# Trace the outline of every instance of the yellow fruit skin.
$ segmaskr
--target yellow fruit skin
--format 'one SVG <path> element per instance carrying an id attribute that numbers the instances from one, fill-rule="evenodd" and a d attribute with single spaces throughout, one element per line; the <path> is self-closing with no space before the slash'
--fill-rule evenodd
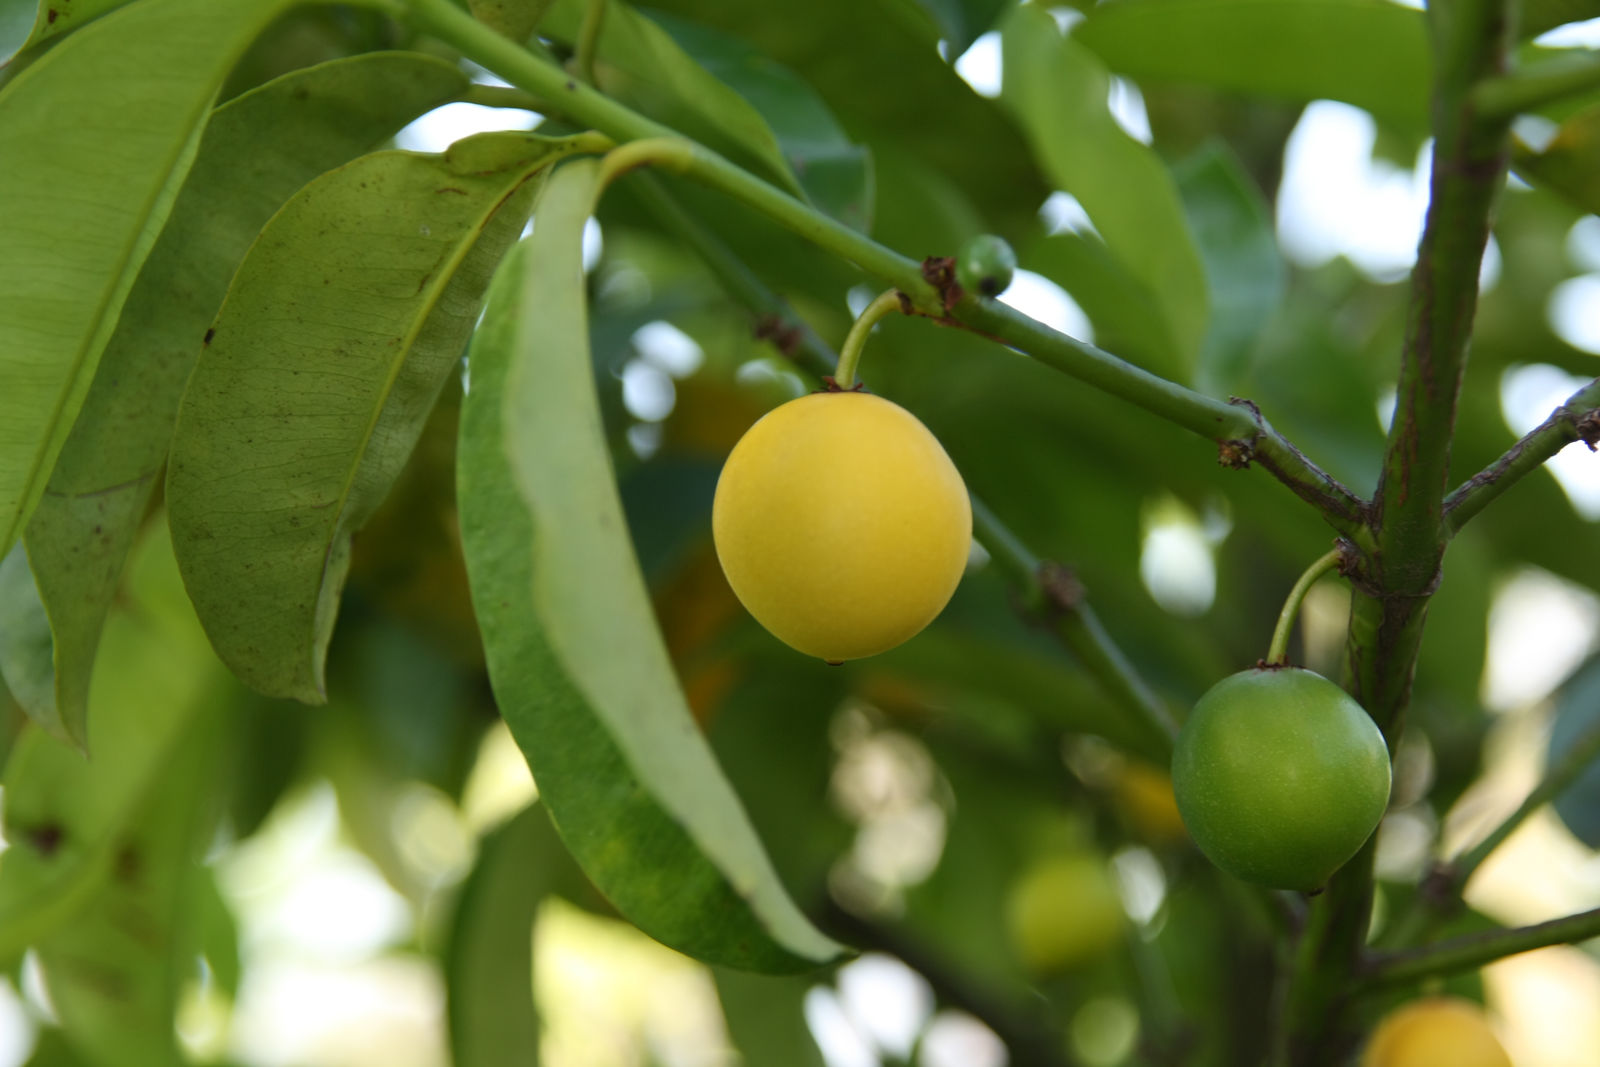
<path id="1" fill-rule="evenodd" d="M 1385 1017 L 1371 1039 L 1361 1061 L 1362 1067 L 1514 1067 L 1512 1061 L 1491 1030 L 1481 1008 L 1471 1001 L 1448 997 L 1428 997 L 1406 1004 Z"/>
<path id="2" fill-rule="evenodd" d="M 1006 916 L 1010 939 L 1027 972 L 1042 977 L 1091 962 L 1113 948 L 1123 938 L 1124 916 L 1121 901 L 1104 860 L 1088 852 L 1058 856 L 1032 867 L 1015 883 L 1008 897 Z"/>
<path id="3" fill-rule="evenodd" d="M 778 638 L 801 652 L 833 662 L 869 657 L 906 641 L 933 620 L 952 596 L 966 564 L 971 536 L 970 502 L 962 479 L 938 441 L 913 415 L 891 402 L 864 392 L 810 394 L 776 408 L 756 423 L 734 447 L 719 478 L 713 509 L 713 533 L 718 555 L 733 591 L 751 614 Z"/>

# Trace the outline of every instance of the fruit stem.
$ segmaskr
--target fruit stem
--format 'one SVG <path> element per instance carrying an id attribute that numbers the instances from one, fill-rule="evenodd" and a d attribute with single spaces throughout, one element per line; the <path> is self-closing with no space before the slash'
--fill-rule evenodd
<path id="1" fill-rule="evenodd" d="M 880 294 L 863 310 L 852 326 L 841 348 L 834 377 L 835 387 L 841 391 L 848 391 L 854 388 L 857 369 L 867 337 L 875 325 L 890 314 L 904 310 L 904 299 L 898 290 L 890 289 Z"/>
<path id="2" fill-rule="evenodd" d="M 1287 661 L 1287 648 L 1289 637 L 1302 602 L 1311 586 L 1326 572 L 1338 565 L 1342 555 L 1341 547 L 1336 546 L 1311 564 L 1295 583 L 1282 608 L 1270 643 L 1265 662 L 1269 665 L 1284 665 Z"/>
<path id="3" fill-rule="evenodd" d="M 588 0 L 581 25 L 574 58 L 577 74 L 588 85 L 595 85 L 595 63 L 600 35 L 604 24 L 608 6 L 606 0 Z"/>

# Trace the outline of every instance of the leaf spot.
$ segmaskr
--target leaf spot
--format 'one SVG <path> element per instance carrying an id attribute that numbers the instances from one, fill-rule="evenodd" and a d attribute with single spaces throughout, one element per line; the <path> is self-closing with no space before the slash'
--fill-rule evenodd
<path id="1" fill-rule="evenodd" d="M 51 822 L 43 824 L 23 831 L 23 836 L 41 855 L 48 857 L 54 854 L 59 848 L 65 836 L 65 831 L 59 824 Z"/>

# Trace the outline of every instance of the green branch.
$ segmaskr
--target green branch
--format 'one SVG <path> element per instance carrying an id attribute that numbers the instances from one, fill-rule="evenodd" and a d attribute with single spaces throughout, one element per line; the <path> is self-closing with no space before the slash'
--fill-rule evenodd
<path id="1" fill-rule="evenodd" d="M 1600 908 L 1539 924 L 1508 930 L 1497 930 L 1464 936 L 1410 950 L 1370 954 L 1363 963 L 1359 975 L 1369 989 L 1475 969 L 1506 957 L 1554 945 L 1576 943 L 1600 936 Z"/>
<path id="2" fill-rule="evenodd" d="M 1049 619 L 1052 630 L 1110 696 L 1145 726 L 1153 756 L 1168 757 L 1177 727 L 1169 710 L 1143 681 L 1103 627 L 1089 604 L 1061 566 L 1041 562 L 977 495 L 972 496 L 974 536 L 1020 593 L 1022 609 L 1030 615 Z M 629 188 L 680 241 L 694 249 L 732 297 L 758 317 L 757 333 L 819 379 L 836 371 L 838 359 L 830 348 L 724 244 L 681 206 L 653 175 L 640 174 L 630 184 Z"/>
<path id="3" fill-rule="evenodd" d="M 456 48 L 465 56 L 541 100 L 549 100 L 553 110 L 622 142 L 668 139 L 680 143 L 688 158 L 673 154 L 670 160 L 686 175 L 751 206 L 790 231 L 850 261 L 908 296 L 916 309 L 936 317 L 946 317 L 941 292 L 924 277 L 921 266 L 753 176 L 716 153 L 625 107 L 479 24 L 447 0 L 406 0 L 416 25 Z M 1318 509 L 1340 533 L 1363 541 L 1364 502 L 1313 464 L 1271 428 L 1251 404 L 1227 404 L 1174 384 L 1098 349 L 1076 341 L 998 303 L 970 299 L 956 306 L 948 321 L 965 325 L 1022 351 L 1043 362 L 1217 442 L 1230 465 L 1245 466 L 1254 460 Z"/>
<path id="4" fill-rule="evenodd" d="M 1375 541 L 1351 576 L 1354 589 L 1343 681 L 1381 727 L 1392 750 L 1398 744 L 1422 638 L 1426 605 L 1437 584 L 1448 535 L 1443 508 L 1451 443 L 1477 299 L 1480 264 L 1489 233 L 1491 208 L 1507 168 L 1509 119 L 1478 114 L 1472 95 L 1478 85 L 1504 73 L 1512 37 L 1511 0 L 1458 0 L 1428 8 L 1435 58 L 1433 129 L 1435 142 L 1427 219 L 1412 278 L 1396 408 L 1370 518 Z M 1343 1005 L 1367 936 L 1372 902 L 1374 845 L 1371 839 L 1314 904 L 1306 935 L 1298 950 L 1287 1012 L 1297 1064 L 1331 1064 L 1345 1034 Z"/>
<path id="5" fill-rule="evenodd" d="M 1576 392 L 1539 426 L 1519 440 L 1501 456 L 1450 494 L 1443 504 L 1448 534 L 1452 535 L 1488 504 L 1526 475 L 1540 467 L 1569 444 L 1582 440 L 1594 451 L 1600 443 L 1600 377 Z"/>
<path id="6" fill-rule="evenodd" d="M 1472 93 L 1472 103 L 1481 118 L 1508 119 L 1569 97 L 1600 88 L 1600 54 L 1589 51 L 1576 51 L 1558 55 L 1523 69 L 1481 82 Z"/>
<path id="7" fill-rule="evenodd" d="M 574 63 L 579 76 L 589 85 L 596 85 L 595 68 L 599 40 L 604 24 L 608 7 L 607 0 L 588 0 L 575 48 Z"/>

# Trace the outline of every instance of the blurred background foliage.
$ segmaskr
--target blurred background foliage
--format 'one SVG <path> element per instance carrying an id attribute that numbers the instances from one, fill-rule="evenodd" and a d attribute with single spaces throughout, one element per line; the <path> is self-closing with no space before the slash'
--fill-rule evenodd
<path id="1" fill-rule="evenodd" d="M 798 657 L 751 622 L 724 583 L 709 541 L 709 504 L 722 458 L 753 420 L 815 382 L 760 335 L 759 322 L 624 182 L 601 208 L 590 284 L 594 372 L 634 541 L 689 701 L 794 898 L 824 926 L 868 954 L 833 971 L 792 980 L 710 972 L 620 925 L 564 852 L 493 706 L 460 557 L 452 478 L 460 389 L 448 389 L 397 487 L 361 534 L 329 662 L 329 706 L 313 709 L 252 696 L 221 669 L 187 611 L 158 510 L 149 519 L 96 665 L 92 765 L 28 728 L 11 700 L 0 701 L 6 840 L 35 843 L 0 860 L 0 1063 L 318 1065 L 851 1065 L 1032 1063 L 1256 1063 L 1279 916 L 1257 895 L 1213 870 L 1186 840 L 1163 768 L 1124 751 L 1138 732 L 1049 634 L 1026 624 L 980 549 L 944 616 L 902 649 L 836 670 Z M 1003 0 L 663 0 L 637 10 L 612 2 L 633 35 L 601 51 L 597 77 L 605 90 L 715 143 L 727 114 L 770 131 L 777 162 L 746 151 L 752 169 L 789 167 L 814 204 L 909 256 L 948 255 L 982 231 L 1007 236 L 1025 268 L 1013 297 L 1117 354 L 1219 397 L 1245 396 L 1324 467 L 1362 494 L 1374 486 L 1403 329 L 1430 61 L 1420 12 L 1379 2 L 1176 0 L 1016 6 Z M 1262 654 L 1283 593 L 1331 533 L 1267 475 L 1220 468 L 1210 445 L 973 335 L 902 319 L 881 326 L 863 363 L 865 381 L 931 426 L 975 492 L 1038 554 L 1069 566 L 1140 673 L 1175 710 Z M 1516 802 L 1536 774 L 1552 724 L 1569 735 L 1599 707 L 1592 655 L 1600 625 L 1600 489 L 1588 473 L 1531 476 L 1455 541 L 1433 609 L 1380 855 L 1379 936 L 1424 869 Z M 1518 173 L 1501 197 L 1453 456 L 1452 484 L 1479 470 L 1595 371 L 1600 342 L 1600 171 L 1585 154 L 1600 118 L 1589 100 L 1519 128 Z M 1551 816 L 1533 820 L 1475 882 L 1461 930 L 1541 919 L 1600 903 L 1595 782 L 1582 782 Z M 1592 1005 L 1600 980 L 1593 950 L 1552 949 L 1453 984 L 1492 1001 L 1521 1067 L 1592 1063 L 1600 1056 Z M 822 336 L 836 345 L 871 292 L 861 274 L 709 192 L 671 182 L 672 193 Z M 306 64 L 397 46 L 456 58 L 374 12 L 335 5 L 294 10 L 263 36 L 230 77 L 224 99 Z M 1386 200 L 1322 205 L 1352 241 L 1316 244 L 1285 168 L 1333 165 L 1294 142 L 1356 130 L 1342 165 L 1412 205 L 1392 218 Z M 1338 675 L 1345 596 L 1330 582 L 1309 600 L 1295 658 Z M 726 87 L 717 111 L 695 111 L 660 85 L 687 64 Z M 1527 4 L 1529 33 L 1595 14 L 1588 4 Z M 558 2 L 541 32 L 566 56 L 583 5 Z M 1374 215 L 1400 254 L 1362 253 Z M 402 147 L 439 134 L 439 119 L 402 133 Z"/>

